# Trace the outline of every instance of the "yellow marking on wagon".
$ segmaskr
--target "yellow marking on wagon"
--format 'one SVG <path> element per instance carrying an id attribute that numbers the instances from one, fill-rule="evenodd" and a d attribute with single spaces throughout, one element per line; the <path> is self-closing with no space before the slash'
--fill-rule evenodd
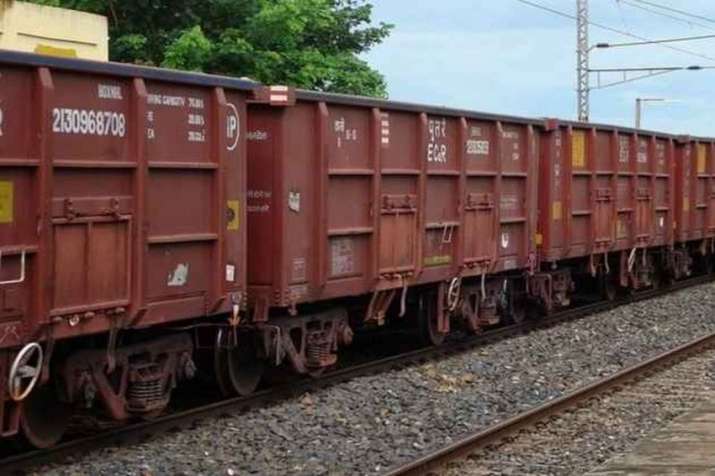
<path id="1" fill-rule="evenodd" d="M 703 174 L 706 172 L 707 156 L 707 147 L 703 144 L 698 144 L 697 151 L 697 174 Z"/>
<path id="2" fill-rule="evenodd" d="M 625 223 L 623 218 L 619 217 L 617 221 L 617 228 L 616 232 L 617 234 L 617 238 L 623 238 L 627 237 L 627 232 L 626 223 Z"/>
<path id="3" fill-rule="evenodd" d="M 444 255 L 442 256 L 436 256 L 426 257 L 424 261 L 426 267 L 430 267 L 446 265 L 450 264 L 452 261 L 452 257 L 448 255 Z"/>
<path id="4" fill-rule="evenodd" d="M 552 207 L 552 220 L 556 221 L 561 220 L 563 215 L 563 211 L 562 202 L 560 201 L 554 201 Z"/>
<path id="5" fill-rule="evenodd" d="M 0 181 L 0 224 L 8 224 L 14 222 L 14 186 L 13 182 L 7 181 Z"/>
<path id="6" fill-rule="evenodd" d="M 239 200 L 228 200 L 227 203 L 228 216 L 227 231 L 235 231 L 239 230 L 240 226 L 240 217 L 239 212 L 240 208 L 240 204 Z"/>
<path id="7" fill-rule="evenodd" d="M 582 168 L 586 166 L 586 136 L 584 131 L 574 131 L 572 141 L 572 167 Z"/>

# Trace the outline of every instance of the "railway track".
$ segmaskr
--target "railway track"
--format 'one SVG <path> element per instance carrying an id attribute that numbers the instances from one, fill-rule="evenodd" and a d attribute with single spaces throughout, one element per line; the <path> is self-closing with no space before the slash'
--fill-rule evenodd
<path id="1" fill-rule="evenodd" d="M 330 386 L 362 376 L 374 374 L 442 358 L 468 351 L 483 345 L 601 312 L 634 302 L 650 299 L 690 287 L 713 281 L 713 276 L 700 276 L 660 289 L 647 291 L 613 301 L 587 304 L 565 310 L 548 318 L 510 326 L 486 332 L 480 335 L 450 342 L 441 347 L 425 348 L 337 370 L 314 380 L 301 380 L 269 388 L 249 397 L 235 398 L 198 406 L 190 409 L 167 414 L 154 420 L 135 423 L 101 432 L 94 435 L 70 439 L 51 449 L 30 451 L 0 459 L 0 473 L 5 474 L 24 472 L 35 467 L 61 461 L 69 457 L 106 446 L 135 444 L 167 432 L 175 431 L 192 426 L 199 420 L 242 411 L 270 404 L 279 400 Z M 411 466 L 397 469 L 391 474 L 422 474 L 423 463 L 426 470 L 450 460 L 446 452 L 441 463 L 427 461 L 415 462 L 414 471 Z M 501 434 L 506 434 L 509 427 L 505 427 Z"/>
<path id="2" fill-rule="evenodd" d="M 671 365 L 667 364 L 642 378 L 638 377 L 624 385 L 618 385 L 551 418 L 497 444 L 482 449 L 467 459 L 448 466 L 444 476 L 472 476 L 489 474 L 561 475 L 585 474 L 596 471 L 614 456 L 630 452 L 635 443 L 661 429 L 678 417 L 712 400 L 714 377 L 715 348 L 710 347 Z"/>
<path id="3" fill-rule="evenodd" d="M 563 472 L 564 466 L 557 468 L 552 459 L 550 468 L 544 461 L 544 454 L 554 449 L 554 440 L 571 442 L 587 432 L 587 420 L 603 420 L 603 413 L 598 418 L 598 411 L 578 412 L 582 408 L 594 405 L 608 395 L 610 411 L 639 404 L 641 400 L 656 399 L 659 406 L 670 398 L 676 406 L 683 406 L 683 393 L 693 400 L 710 398 L 710 390 L 695 379 L 696 375 L 702 378 L 705 367 L 710 366 L 715 355 L 715 333 L 711 333 L 569 393 L 485 429 L 481 429 L 451 444 L 407 464 L 388 470 L 385 474 L 389 476 L 409 476 L 433 474 L 494 474 L 490 468 L 499 467 L 499 472 L 509 470 L 506 474 L 521 474 L 527 466 L 532 472 L 536 466 L 540 467 L 539 474 L 557 474 L 559 469 Z M 665 375 L 664 379 L 650 378 L 661 373 L 666 373 L 672 368 L 672 375 Z M 561 444 L 559 451 L 565 452 L 567 444 Z M 668 389 L 681 389 L 670 394 Z M 564 452 L 555 458 L 564 458 Z"/>

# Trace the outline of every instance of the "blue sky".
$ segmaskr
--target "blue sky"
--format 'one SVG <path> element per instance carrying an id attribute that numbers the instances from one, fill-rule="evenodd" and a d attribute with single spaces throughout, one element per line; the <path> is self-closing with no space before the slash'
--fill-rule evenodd
<path id="1" fill-rule="evenodd" d="M 375 20 L 396 24 L 391 37 L 366 55 L 366 59 L 387 77 L 390 99 L 466 108 L 497 113 L 543 117 L 559 117 L 571 119 L 576 118 L 575 67 L 576 30 L 574 21 L 556 16 L 512 0 L 373 0 Z M 634 122 L 635 97 L 656 97 L 670 99 L 669 103 L 646 106 L 643 124 L 646 128 L 693 135 L 715 136 L 715 69 L 696 72 L 678 72 L 593 92 L 591 98 L 591 121 L 632 126 Z M 715 22 L 690 18 L 691 23 L 653 14 L 631 5 L 656 9 L 636 0 L 591 0 L 591 21 L 652 39 L 715 34 Z M 591 68 L 715 65 L 715 38 L 672 45 L 714 58 L 710 60 L 654 45 L 593 51 L 591 57 Z M 683 10 L 715 20 L 715 0 L 648 0 L 652 2 Z M 590 27 L 591 43 L 636 41 L 617 34 Z M 575 14 L 575 0 L 531 0 L 570 14 Z"/>

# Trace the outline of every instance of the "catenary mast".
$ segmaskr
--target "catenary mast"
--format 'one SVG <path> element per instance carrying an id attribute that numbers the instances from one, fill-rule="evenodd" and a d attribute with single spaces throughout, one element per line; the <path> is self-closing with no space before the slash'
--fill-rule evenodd
<path id="1" fill-rule="evenodd" d="M 590 92 L 589 81 L 589 42 L 588 38 L 589 22 L 588 0 L 577 0 L 577 86 L 578 120 L 584 122 L 588 122 L 589 118 L 589 96 Z"/>

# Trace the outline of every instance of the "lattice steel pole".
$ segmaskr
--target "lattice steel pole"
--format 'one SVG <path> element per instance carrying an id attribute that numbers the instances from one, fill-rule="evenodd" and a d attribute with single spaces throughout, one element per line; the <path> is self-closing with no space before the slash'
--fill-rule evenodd
<path id="1" fill-rule="evenodd" d="M 578 114 L 578 120 L 584 122 L 589 122 L 589 97 L 590 93 L 589 74 L 589 42 L 588 38 L 589 28 L 589 17 L 588 0 L 577 0 L 577 92 Z"/>

